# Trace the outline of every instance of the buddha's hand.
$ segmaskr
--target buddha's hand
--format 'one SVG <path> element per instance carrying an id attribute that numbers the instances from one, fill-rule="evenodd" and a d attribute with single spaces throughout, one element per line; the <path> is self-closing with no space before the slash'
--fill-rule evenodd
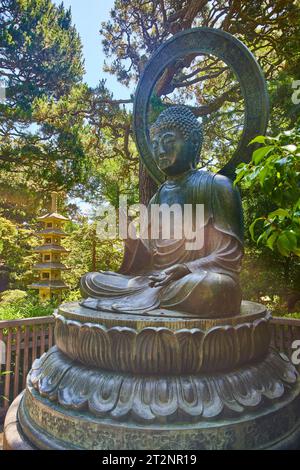
<path id="1" fill-rule="evenodd" d="M 189 273 L 190 272 L 186 265 L 182 264 L 177 264 L 173 266 L 161 272 L 161 273 L 150 276 L 149 277 L 150 281 L 149 283 L 150 287 L 159 287 L 164 286 L 183 277 Z"/>

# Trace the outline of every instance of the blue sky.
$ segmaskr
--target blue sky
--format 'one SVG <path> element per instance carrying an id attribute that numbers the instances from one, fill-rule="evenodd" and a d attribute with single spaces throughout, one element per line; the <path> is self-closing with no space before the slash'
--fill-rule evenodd
<path id="1" fill-rule="evenodd" d="M 102 48 L 101 37 L 99 33 L 101 22 L 109 19 L 109 13 L 114 4 L 114 0 L 53 0 L 53 3 L 58 5 L 63 2 L 64 6 L 67 8 L 71 7 L 72 15 L 72 19 L 80 35 L 83 46 L 83 53 L 85 61 L 85 70 L 86 68 L 85 80 L 90 86 L 95 87 L 101 78 L 106 78 L 109 90 L 113 92 L 115 98 L 129 98 L 132 91 L 117 82 L 116 78 L 109 74 L 103 72 L 103 66 L 105 58 Z"/>

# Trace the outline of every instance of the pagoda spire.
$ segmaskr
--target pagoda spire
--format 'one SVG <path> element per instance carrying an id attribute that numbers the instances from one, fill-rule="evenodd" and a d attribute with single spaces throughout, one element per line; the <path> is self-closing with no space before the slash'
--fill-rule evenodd
<path id="1" fill-rule="evenodd" d="M 58 210 L 58 197 L 57 192 L 52 192 L 51 195 L 51 211 L 52 213 L 56 213 Z"/>

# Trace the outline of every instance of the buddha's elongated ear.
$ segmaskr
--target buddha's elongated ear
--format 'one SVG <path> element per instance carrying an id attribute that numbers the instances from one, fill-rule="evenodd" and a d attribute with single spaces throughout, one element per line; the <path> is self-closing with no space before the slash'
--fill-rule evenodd
<path id="1" fill-rule="evenodd" d="M 190 141 L 192 144 L 195 152 L 193 160 L 194 160 L 193 163 L 194 168 L 196 167 L 199 161 L 203 142 L 203 133 L 199 134 L 199 133 L 200 132 L 195 129 L 193 129 L 190 133 Z"/>
<path id="2" fill-rule="evenodd" d="M 193 145 L 198 148 L 201 138 L 199 135 L 199 132 L 195 129 L 193 129 L 190 134 L 190 140 Z"/>

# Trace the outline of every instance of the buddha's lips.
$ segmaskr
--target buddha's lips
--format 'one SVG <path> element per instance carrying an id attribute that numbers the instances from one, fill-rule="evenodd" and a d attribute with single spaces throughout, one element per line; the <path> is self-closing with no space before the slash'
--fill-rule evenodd
<path id="1" fill-rule="evenodd" d="M 172 159 L 169 157 L 163 157 L 159 159 L 159 163 L 160 165 L 163 164 L 172 164 Z"/>

